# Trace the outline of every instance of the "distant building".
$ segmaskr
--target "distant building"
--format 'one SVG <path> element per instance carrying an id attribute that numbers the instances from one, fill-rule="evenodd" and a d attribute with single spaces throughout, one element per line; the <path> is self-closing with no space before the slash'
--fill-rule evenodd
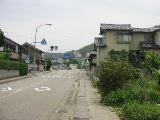
<path id="1" fill-rule="evenodd" d="M 42 54 L 45 53 L 41 50 L 37 48 L 36 48 L 32 45 L 26 42 L 22 45 L 24 49 L 28 51 L 28 57 L 29 55 L 30 59 L 33 59 L 35 56 L 35 51 L 36 53 L 36 62 L 38 60 L 42 60 L 43 59 Z"/>

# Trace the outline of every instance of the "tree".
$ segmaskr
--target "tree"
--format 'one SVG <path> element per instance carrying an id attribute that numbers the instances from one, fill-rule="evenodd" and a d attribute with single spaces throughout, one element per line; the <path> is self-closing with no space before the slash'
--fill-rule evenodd
<path id="1" fill-rule="evenodd" d="M 46 59 L 45 62 L 46 66 L 46 70 L 50 70 L 51 66 L 51 60 L 50 59 Z"/>
<path id="2" fill-rule="evenodd" d="M 4 37 L 5 39 L 3 31 L 0 30 L 0 47 L 4 45 Z"/>

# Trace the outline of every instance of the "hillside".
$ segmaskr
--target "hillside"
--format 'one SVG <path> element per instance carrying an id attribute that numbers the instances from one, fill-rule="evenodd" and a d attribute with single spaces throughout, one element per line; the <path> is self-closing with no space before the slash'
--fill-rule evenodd
<path id="1" fill-rule="evenodd" d="M 90 45 L 85 46 L 78 50 L 79 54 L 80 52 L 82 56 L 85 57 L 86 55 L 86 53 L 92 52 L 94 49 L 94 44 L 90 44 Z"/>
<path id="2" fill-rule="evenodd" d="M 66 53 L 74 54 L 75 51 L 79 52 L 84 58 L 86 55 L 86 53 L 91 52 L 92 52 L 94 48 L 94 44 L 90 44 L 90 45 L 85 46 L 79 49 L 80 50 L 75 50 L 69 51 Z"/>

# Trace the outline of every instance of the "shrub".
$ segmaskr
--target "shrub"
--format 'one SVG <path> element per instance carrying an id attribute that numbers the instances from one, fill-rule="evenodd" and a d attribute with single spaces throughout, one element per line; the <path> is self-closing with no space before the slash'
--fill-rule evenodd
<path id="1" fill-rule="evenodd" d="M 28 65 L 27 64 L 14 61 L 4 60 L 0 60 L 0 69 L 13 70 L 19 70 L 19 72 L 20 76 L 25 75 L 28 73 Z"/>
<path id="2" fill-rule="evenodd" d="M 96 87 L 94 88 L 98 87 L 99 83 L 99 79 L 95 77 L 94 78 L 93 80 L 92 78 L 92 83 L 93 87 Z"/>
<path id="3" fill-rule="evenodd" d="M 51 66 L 51 60 L 50 59 L 46 59 L 45 62 L 46 66 L 46 70 L 50 70 Z"/>
<path id="4" fill-rule="evenodd" d="M 112 90 L 116 90 L 122 87 L 125 82 L 129 79 L 130 79 L 130 76 L 133 71 L 134 68 L 127 62 L 125 61 L 118 61 L 108 60 L 104 62 L 100 65 L 100 69 L 99 80 L 100 78 L 99 84 L 99 88 L 101 92 L 105 92 L 107 93 Z"/>
<path id="5" fill-rule="evenodd" d="M 19 63 L 19 72 L 20 76 L 27 75 L 28 71 L 28 65 L 24 63 Z"/>
<path id="6" fill-rule="evenodd" d="M 159 104 L 160 104 L 160 91 L 149 89 L 148 92 L 148 101 L 152 103 Z"/>
<path id="7" fill-rule="evenodd" d="M 0 60 L 0 69 L 13 70 L 19 70 L 19 62 L 12 61 L 6 60 Z"/>
<path id="8" fill-rule="evenodd" d="M 137 102 L 130 102 L 132 103 L 128 103 L 124 105 L 122 115 L 121 113 L 121 117 L 125 120 L 159 120 L 160 118 L 160 110 L 159 106 L 154 105 L 145 103 L 146 104 L 141 104 Z"/>
<path id="9" fill-rule="evenodd" d="M 126 103 L 134 100 L 138 100 L 138 94 L 136 90 L 132 90 L 120 89 L 122 90 L 113 91 L 107 94 L 103 100 L 103 103 L 106 105 L 116 106 L 120 106 Z"/>

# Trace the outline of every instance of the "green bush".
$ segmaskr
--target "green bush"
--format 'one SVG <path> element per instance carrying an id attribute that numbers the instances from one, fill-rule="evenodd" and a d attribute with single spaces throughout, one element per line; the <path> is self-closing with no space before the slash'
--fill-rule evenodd
<path id="1" fill-rule="evenodd" d="M 27 75 L 28 71 L 28 65 L 24 63 L 19 63 L 19 72 L 20 76 Z"/>
<path id="2" fill-rule="evenodd" d="M 95 77 L 96 78 L 92 79 L 92 86 L 96 88 L 97 86 L 98 88 L 99 83 L 99 79 Z"/>
<path id="3" fill-rule="evenodd" d="M 122 120 L 159 120 L 160 118 L 160 110 L 159 106 L 154 105 L 150 104 L 141 104 L 137 102 L 130 102 L 132 103 L 128 103 L 124 105 L 122 115 L 121 113 L 121 117 L 124 119 Z"/>
<path id="4" fill-rule="evenodd" d="M 0 69 L 13 70 L 19 70 L 19 72 L 20 76 L 25 75 L 28 73 L 28 65 L 27 64 L 14 61 L 4 60 L 0 60 Z"/>
<path id="5" fill-rule="evenodd" d="M 51 66 L 51 60 L 50 59 L 46 59 L 45 62 L 46 66 L 46 70 L 50 70 Z"/>
<path id="6" fill-rule="evenodd" d="M 128 90 L 122 89 L 121 90 L 113 91 L 107 94 L 106 95 L 104 99 L 103 98 L 103 103 L 106 105 L 117 106 L 121 106 L 126 103 L 134 100 L 138 100 L 138 96 L 137 91 L 132 90 Z"/>
<path id="7" fill-rule="evenodd" d="M 81 64 L 79 64 L 81 63 L 77 64 L 77 69 L 81 69 Z"/>
<path id="8" fill-rule="evenodd" d="M 159 104 L 160 104 L 160 91 L 150 89 L 149 91 L 148 89 L 148 100 L 150 103 Z"/>
<path id="9" fill-rule="evenodd" d="M 112 91 L 107 94 L 101 94 L 103 95 L 102 102 L 106 105 L 117 106 L 121 106 L 126 103 L 132 101 L 139 101 L 140 103 L 149 102 L 153 104 L 160 104 L 160 90 L 159 92 L 157 85 L 156 87 L 155 81 L 150 81 L 146 84 L 143 79 L 139 79 L 141 80 L 129 81 L 127 82 L 123 88 L 115 91 Z M 144 87 L 145 86 L 147 87 Z"/>
<path id="10" fill-rule="evenodd" d="M 0 60 L 0 69 L 13 70 L 19 70 L 19 62 L 12 61 L 6 60 Z"/>
<path id="11" fill-rule="evenodd" d="M 123 84 L 130 79 L 131 74 L 133 73 L 134 69 L 127 61 L 118 61 L 108 60 L 104 62 L 100 65 L 100 69 L 99 80 L 100 78 L 99 84 L 99 88 L 101 92 L 104 92 L 108 93 L 109 91 L 116 90 L 120 88 L 122 88 Z"/>

